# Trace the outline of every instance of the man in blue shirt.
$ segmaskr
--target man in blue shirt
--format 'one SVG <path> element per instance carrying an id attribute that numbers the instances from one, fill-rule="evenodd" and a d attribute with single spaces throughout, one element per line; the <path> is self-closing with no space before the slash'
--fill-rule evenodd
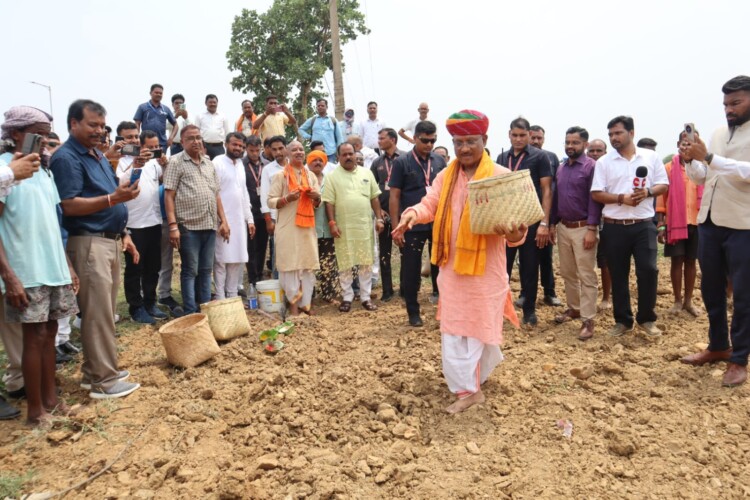
<path id="1" fill-rule="evenodd" d="M 120 276 L 120 239 L 124 250 L 131 254 L 135 262 L 139 262 L 139 255 L 129 235 L 124 232 L 129 213 L 124 203 L 137 197 L 140 192 L 137 182 L 131 186 L 129 181 L 120 186 L 109 163 L 96 148 L 104 131 L 106 111 L 100 104 L 89 100 L 77 100 L 70 105 L 67 121 L 70 137 L 54 155 L 51 165 L 63 212 L 63 226 L 69 233 L 67 254 L 80 279 L 79 306 L 82 315 L 81 336 L 84 357 L 81 387 L 90 390 L 89 396 L 96 399 L 116 398 L 126 396 L 139 388 L 139 384 L 125 382 L 129 372 L 118 370 L 114 315 Z"/>
<path id="2" fill-rule="evenodd" d="M 163 95 L 163 85 L 156 83 L 151 86 L 150 93 L 151 99 L 145 103 L 139 105 L 133 119 L 138 127 L 139 133 L 143 130 L 150 130 L 155 132 L 159 138 L 159 144 L 164 151 L 171 146 L 179 128 L 174 126 L 177 122 L 172 112 L 167 106 L 163 106 L 161 102 Z M 166 134 L 166 124 L 167 120 L 173 126 L 168 140 Z"/>
<path id="3" fill-rule="evenodd" d="M 326 99 L 318 99 L 316 105 L 317 115 L 305 121 L 299 129 L 300 135 L 308 140 L 323 142 L 326 154 L 330 163 L 337 163 L 337 158 L 336 151 L 338 146 L 345 141 L 338 122 L 327 114 L 328 104 Z"/>

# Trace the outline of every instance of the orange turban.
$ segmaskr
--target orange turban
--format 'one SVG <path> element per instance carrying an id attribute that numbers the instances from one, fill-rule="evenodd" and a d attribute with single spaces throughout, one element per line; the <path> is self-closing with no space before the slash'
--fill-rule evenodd
<path id="1" fill-rule="evenodd" d="M 327 163 L 328 159 L 326 153 L 322 151 L 318 150 L 313 150 L 307 155 L 306 160 L 307 165 L 310 165 L 313 160 L 318 159 L 322 160 L 324 167 Z"/>
<path id="2" fill-rule="evenodd" d="M 480 135 L 485 135 L 488 129 L 489 123 L 488 117 L 479 111 L 466 109 L 451 115 L 446 122 L 446 127 L 449 133 L 453 136 Z"/>

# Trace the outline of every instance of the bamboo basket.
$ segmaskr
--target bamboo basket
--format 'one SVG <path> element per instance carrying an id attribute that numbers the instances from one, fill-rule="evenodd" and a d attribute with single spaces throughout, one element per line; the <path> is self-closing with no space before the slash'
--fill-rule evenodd
<path id="1" fill-rule="evenodd" d="M 250 333 L 250 327 L 241 297 L 231 298 L 209 302 L 201 305 L 201 312 L 206 314 L 210 328 L 213 333 L 214 338 L 219 341 L 224 340 L 228 340 L 238 336 L 244 335 Z"/>
<path id="2" fill-rule="evenodd" d="M 207 318 L 205 314 L 195 313 L 176 319 L 162 326 L 159 330 L 160 335 L 165 348 L 168 362 L 173 365 L 186 368 L 197 366 L 218 354 L 220 349 L 209 326 Z"/>
<path id="3" fill-rule="evenodd" d="M 540 221 L 545 217 L 528 169 L 475 181 L 468 182 L 469 194 L 470 226 L 473 234 L 495 234 L 494 226 L 498 224 L 524 223 L 528 226 Z"/>

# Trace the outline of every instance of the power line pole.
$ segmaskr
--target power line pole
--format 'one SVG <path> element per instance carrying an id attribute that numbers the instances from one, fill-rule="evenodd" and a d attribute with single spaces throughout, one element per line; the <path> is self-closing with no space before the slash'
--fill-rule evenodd
<path id="1" fill-rule="evenodd" d="M 336 119 L 340 121 L 344 119 L 345 104 L 341 58 L 341 51 L 339 33 L 339 26 L 337 8 L 337 0 L 329 0 L 331 36 L 333 67 L 334 93 L 334 108 Z"/>

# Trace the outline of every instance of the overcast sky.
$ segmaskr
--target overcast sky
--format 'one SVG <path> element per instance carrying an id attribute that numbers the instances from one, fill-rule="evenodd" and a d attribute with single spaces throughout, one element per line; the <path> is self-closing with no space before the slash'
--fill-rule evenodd
<path id="1" fill-rule="evenodd" d="M 744 27 L 750 16 L 750 0 L 715 0 L 707 3 L 688 0 L 577 1 L 541 0 L 530 2 L 419 0 L 360 0 L 372 33 L 344 47 L 346 106 L 354 108 L 358 118 L 366 117 L 366 102 L 379 101 L 381 118 L 397 130 L 415 116 L 418 102 L 427 101 L 431 108 L 430 118 L 439 124 L 439 144 L 450 143 L 443 124 L 450 113 L 467 107 L 481 110 L 490 117 L 489 146 L 494 156 L 508 146 L 508 123 L 519 114 L 547 129 L 546 148 L 561 154 L 565 128 L 576 124 L 587 128 L 593 137 L 606 138 L 606 121 L 619 114 L 629 114 L 635 118 L 636 137 L 654 137 L 662 156 L 674 152 L 677 134 L 685 122 L 694 122 L 705 137 L 724 122 L 721 85 L 737 74 L 750 74 L 750 45 L 744 42 Z M 268 9 L 272 0 L 193 2 L 131 0 L 127 2 L 71 0 L 42 0 L 30 3 L 1 0 L 5 49 L 0 111 L 21 103 L 49 110 L 48 89 L 28 83 L 32 80 L 52 86 L 56 130 L 64 136 L 67 108 L 75 98 L 91 98 L 106 105 L 109 125 L 132 118 L 138 104 L 147 101 L 151 82 L 165 85 L 165 100 L 177 91 L 185 95 L 191 115 L 204 110 L 203 99 L 208 92 L 219 95 L 219 110 L 236 120 L 244 94 L 232 91 L 225 55 L 229 45 L 233 19 L 243 8 Z"/>

